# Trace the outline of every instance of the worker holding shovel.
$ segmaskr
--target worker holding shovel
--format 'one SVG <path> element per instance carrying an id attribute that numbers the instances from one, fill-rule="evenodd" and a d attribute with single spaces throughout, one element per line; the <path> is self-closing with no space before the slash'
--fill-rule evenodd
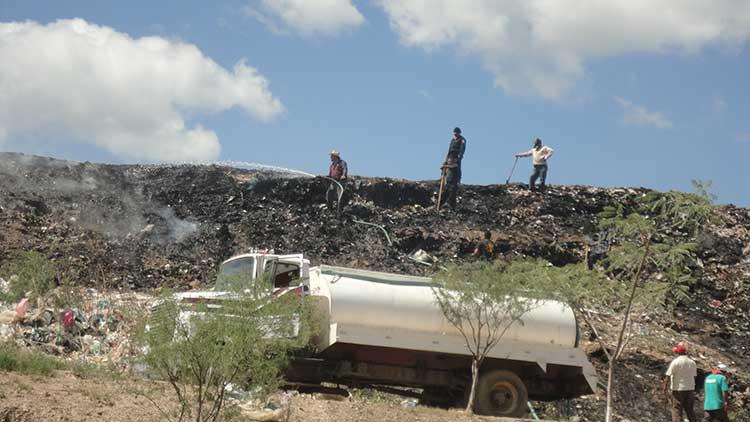
<path id="1" fill-rule="evenodd" d="M 537 138 L 534 143 L 532 148 L 528 151 L 514 155 L 516 158 L 532 156 L 534 170 L 530 178 L 529 187 L 532 192 L 536 192 L 536 186 L 535 186 L 537 179 L 541 179 L 539 190 L 544 193 L 548 168 L 547 161 L 554 153 L 553 149 L 547 146 L 543 146 L 541 139 Z"/>
<path id="2" fill-rule="evenodd" d="M 445 160 L 441 166 L 441 188 L 438 197 L 438 201 L 437 208 L 439 209 L 442 204 L 441 200 L 443 188 L 445 189 L 445 201 L 451 208 L 455 208 L 456 204 L 456 199 L 458 191 L 458 186 L 461 180 L 461 163 L 466 147 L 466 140 L 461 134 L 461 129 L 457 127 L 453 129 L 453 137 L 450 143 L 448 152 Z"/>

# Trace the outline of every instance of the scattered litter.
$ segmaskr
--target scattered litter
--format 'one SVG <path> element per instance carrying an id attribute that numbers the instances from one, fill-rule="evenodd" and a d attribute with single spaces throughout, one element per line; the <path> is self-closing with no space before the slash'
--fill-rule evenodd
<path id="1" fill-rule="evenodd" d="M 414 398 L 410 398 L 401 401 L 401 406 L 405 408 L 414 408 L 418 405 L 418 400 Z"/>
<path id="2" fill-rule="evenodd" d="M 240 407 L 242 415 L 252 421 L 263 422 L 280 422 L 284 420 L 288 410 L 281 408 L 273 410 L 269 409 L 257 410 L 253 409 L 249 409 L 242 405 Z"/>
<path id="3" fill-rule="evenodd" d="M 25 319 L 29 306 L 29 300 L 26 298 L 24 298 L 19 301 L 15 308 L 15 311 L 16 315 L 15 316 L 16 320 L 21 321 Z"/>
<path id="4" fill-rule="evenodd" d="M 431 267 L 433 263 L 437 262 L 437 260 L 422 249 L 420 249 L 407 256 L 411 260 Z"/>
<path id="5" fill-rule="evenodd" d="M 18 303 L 13 310 L 0 310 L 0 339 L 13 339 L 17 344 L 38 348 L 45 352 L 66 357 L 71 359 L 93 363 L 109 362 L 125 369 L 129 363 L 129 358 L 136 354 L 128 337 L 134 332 L 136 323 L 135 316 L 142 317 L 143 313 L 135 312 L 140 308 L 146 312 L 154 298 L 147 295 L 137 294 L 121 294 L 103 295 L 95 290 L 82 291 L 83 300 L 80 307 L 57 309 L 48 302 L 38 307 L 32 307 L 30 302 L 25 299 Z M 122 313 L 126 308 L 134 311 L 131 319 Z"/>

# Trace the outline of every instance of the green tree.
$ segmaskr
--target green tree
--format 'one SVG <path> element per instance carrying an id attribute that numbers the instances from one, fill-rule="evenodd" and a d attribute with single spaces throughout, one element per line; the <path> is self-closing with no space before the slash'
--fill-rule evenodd
<path id="1" fill-rule="evenodd" d="M 438 303 L 445 317 L 461 334 L 472 357 L 470 394 L 466 406 L 466 413 L 473 413 L 480 369 L 489 352 L 497 345 L 511 326 L 517 323 L 522 324 L 523 315 L 538 305 L 538 301 L 532 298 L 525 289 L 524 278 L 519 276 L 518 267 L 515 263 L 505 264 L 500 262 L 490 263 L 480 262 L 457 266 L 452 266 L 443 270 L 433 278 L 433 290 Z"/>
<path id="2" fill-rule="evenodd" d="M 642 277 L 643 267 L 650 252 L 645 248 L 630 275 L 621 274 L 617 279 L 608 278 L 597 270 L 590 270 L 583 264 L 573 264 L 560 268 L 550 266 L 543 263 L 528 262 L 528 265 L 536 270 L 530 269 L 527 274 L 536 281 L 538 290 L 547 292 L 552 297 L 569 304 L 576 314 L 587 325 L 606 356 L 608 366 L 606 400 L 607 405 L 606 420 L 611 422 L 613 394 L 618 363 L 633 336 L 631 315 L 636 311 L 647 312 L 661 309 L 666 301 L 667 293 L 671 290 L 667 282 L 655 282 L 643 283 Z M 592 310 L 610 314 L 619 327 L 614 344 L 607 344 L 596 321 L 591 314 Z"/>
<path id="3" fill-rule="evenodd" d="M 632 314 L 636 310 L 643 312 L 668 308 L 686 296 L 689 285 L 695 277 L 695 236 L 710 223 L 716 221 L 710 201 L 703 197 L 675 192 L 664 193 L 652 192 L 644 197 L 633 211 L 627 212 L 621 206 L 608 208 L 601 215 L 601 228 L 614 232 L 616 241 L 604 260 L 592 271 L 582 265 L 574 265 L 558 268 L 527 262 L 526 274 L 536 280 L 536 288 L 568 303 L 594 334 L 608 360 L 606 411 L 606 422 L 613 419 L 613 397 L 618 363 L 633 336 Z M 609 310 L 615 318 L 619 317 L 618 328 L 612 345 L 606 343 L 590 313 L 592 309 Z"/>
<path id="4" fill-rule="evenodd" d="M 148 326 L 140 332 L 139 340 L 146 349 L 143 359 L 154 375 L 169 382 L 178 400 L 179 409 L 172 413 L 159 409 L 168 420 L 214 421 L 218 418 L 225 403 L 227 385 L 234 384 L 264 394 L 272 392 L 277 386 L 291 352 L 307 345 L 312 335 L 311 308 L 304 299 L 291 292 L 275 297 L 271 293 L 270 284 L 260 281 L 209 303 L 183 303 L 170 296 L 164 297 L 154 310 Z"/>

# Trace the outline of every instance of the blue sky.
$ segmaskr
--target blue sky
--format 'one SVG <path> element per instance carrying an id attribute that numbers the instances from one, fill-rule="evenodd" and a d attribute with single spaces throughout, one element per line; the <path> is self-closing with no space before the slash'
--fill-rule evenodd
<path id="1" fill-rule="evenodd" d="M 0 52 L 6 64 L 0 77 L 0 148 L 71 159 L 120 163 L 231 160 L 270 164 L 324 174 L 330 148 L 339 149 L 354 175 L 436 179 L 454 126 L 461 126 L 468 141 L 463 171 L 465 184 L 503 183 L 513 162 L 513 154 L 529 148 L 536 136 L 557 150 L 550 163 L 549 181 L 554 184 L 581 184 L 691 190 L 691 179 L 712 180 L 719 202 L 750 206 L 745 170 L 750 147 L 750 2 L 735 0 L 692 2 L 665 0 L 661 11 L 644 0 L 613 0 L 606 7 L 593 0 L 570 2 L 489 0 L 433 1 L 276 0 L 199 2 L 171 1 L 156 2 L 0 1 Z M 531 163 L 520 161 L 513 180 L 526 180 Z M 142 37 L 156 37 L 162 42 L 144 42 Z M 244 59 L 246 64 L 238 72 L 234 66 Z"/>

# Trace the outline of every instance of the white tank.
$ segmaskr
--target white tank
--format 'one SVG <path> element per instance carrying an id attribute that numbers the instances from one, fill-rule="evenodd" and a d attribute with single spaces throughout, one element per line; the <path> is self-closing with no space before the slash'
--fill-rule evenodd
<path id="1" fill-rule="evenodd" d="M 429 278 L 408 276 L 336 267 L 322 266 L 312 268 L 310 272 L 310 282 L 311 294 L 325 296 L 330 300 L 329 316 L 332 324 L 391 329 L 442 336 L 461 336 L 460 332 L 445 318 L 438 304 Z M 515 323 L 503 337 L 502 343 L 516 342 L 572 348 L 576 346 L 577 329 L 575 317 L 570 307 L 560 302 L 552 301 L 542 301 L 522 317 L 523 324 Z"/>

